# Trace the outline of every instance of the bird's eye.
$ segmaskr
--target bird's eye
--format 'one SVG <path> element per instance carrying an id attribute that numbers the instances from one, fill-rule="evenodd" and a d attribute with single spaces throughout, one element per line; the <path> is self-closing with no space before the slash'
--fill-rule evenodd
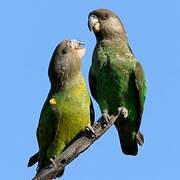
<path id="1" fill-rule="evenodd" d="M 67 49 L 65 47 L 62 51 L 62 54 L 66 54 L 67 53 Z"/>
<path id="2" fill-rule="evenodd" d="M 108 13 L 104 13 L 106 14 L 103 14 L 101 18 L 104 20 L 108 19 L 109 18 L 109 14 Z"/>
<path id="3" fill-rule="evenodd" d="M 107 18 L 109 17 L 108 13 L 105 13 L 104 17 L 105 15 L 105 18 Z"/>

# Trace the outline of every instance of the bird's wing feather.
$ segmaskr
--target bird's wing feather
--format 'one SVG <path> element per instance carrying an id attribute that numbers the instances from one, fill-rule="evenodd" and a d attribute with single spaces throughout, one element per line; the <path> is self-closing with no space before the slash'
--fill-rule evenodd
<path id="1" fill-rule="evenodd" d="M 96 89 L 96 77 L 95 72 L 92 67 L 92 65 L 89 72 L 89 84 L 91 92 L 92 95 L 95 100 L 97 100 Z"/>
<path id="2" fill-rule="evenodd" d="M 135 77 L 135 81 L 139 96 L 140 106 L 140 119 L 141 119 L 144 107 L 144 104 L 146 96 L 146 82 L 143 69 L 140 63 L 138 62 L 137 61 L 136 66 L 134 71 Z"/>
<path id="3" fill-rule="evenodd" d="M 59 106 L 58 108 L 56 104 L 50 104 L 49 97 L 45 104 L 42 110 L 39 123 L 37 130 L 37 137 L 40 150 L 40 157 L 38 158 L 42 159 L 44 155 L 45 156 L 47 148 L 53 143 L 56 137 L 60 124 L 61 112 Z"/>

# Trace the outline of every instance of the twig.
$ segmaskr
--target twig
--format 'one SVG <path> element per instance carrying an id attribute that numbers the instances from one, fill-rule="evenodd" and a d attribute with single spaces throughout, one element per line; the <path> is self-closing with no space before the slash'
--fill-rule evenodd
<path id="1" fill-rule="evenodd" d="M 95 137 L 93 138 L 88 138 L 84 133 L 76 140 L 66 149 L 57 157 L 54 159 L 53 166 L 48 166 L 48 165 L 39 172 L 33 179 L 34 180 L 50 180 L 56 177 L 59 172 L 62 172 L 66 165 L 67 165 L 88 148 L 98 139 L 110 128 L 122 113 L 121 111 L 117 111 L 119 112 L 111 116 L 110 117 L 109 121 L 105 127 L 104 124 L 104 119 L 102 116 L 92 127 L 95 133 Z"/>

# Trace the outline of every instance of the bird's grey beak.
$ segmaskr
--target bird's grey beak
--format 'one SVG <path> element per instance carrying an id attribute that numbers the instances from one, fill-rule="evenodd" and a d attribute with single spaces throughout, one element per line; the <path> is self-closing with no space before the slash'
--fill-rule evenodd
<path id="1" fill-rule="evenodd" d="M 82 58 L 85 54 L 86 49 L 85 48 L 85 44 L 81 41 L 77 41 L 78 44 L 76 48 L 75 48 L 78 55 L 79 55 L 80 59 L 82 59 Z"/>
<path id="2" fill-rule="evenodd" d="M 74 39 L 70 41 L 72 49 L 81 49 L 85 48 L 85 44 L 81 41 Z"/>
<path id="3" fill-rule="evenodd" d="M 81 48 L 85 48 L 85 44 L 81 41 L 79 41 L 79 47 Z"/>
<path id="4" fill-rule="evenodd" d="M 88 26 L 90 31 L 99 32 L 100 30 L 100 23 L 98 17 L 95 15 L 93 14 L 89 16 L 88 22 Z"/>

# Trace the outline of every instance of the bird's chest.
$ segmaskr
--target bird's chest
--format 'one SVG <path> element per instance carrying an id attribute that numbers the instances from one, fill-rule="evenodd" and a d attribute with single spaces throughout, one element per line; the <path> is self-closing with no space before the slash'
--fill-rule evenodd
<path id="1" fill-rule="evenodd" d="M 133 68 L 133 63 L 132 63 L 124 56 L 120 53 L 117 53 L 113 51 L 105 51 L 101 49 L 99 52 L 98 50 L 96 54 L 97 66 L 97 77 L 96 75 L 97 81 L 97 95 L 98 99 L 105 99 L 109 101 L 113 101 L 123 99 L 126 94 L 128 87 L 129 78 Z"/>
<path id="2" fill-rule="evenodd" d="M 117 89 L 117 90 L 125 88 L 126 85 L 127 87 L 130 72 L 132 71 L 132 68 L 126 61 L 123 57 L 119 57 L 119 55 L 117 54 L 107 54 L 103 56 L 103 60 L 98 64 L 98 70 L 97 77 L 98 83 L 100 83 L 103 87 L 104 88 L 109 88 L 113 87 Z"/>
<path id="3" fill-rule="evenodd" d="M 66 92 L 61 92 L 58 97 L 57 96 L 59 106 L 61 113 L 62 114 L 61 119 L 66 122 L 68 121 L 71 122 L 72 125 L 78 123 L 80 122 L 78 121 L 83 121 L 83 116 L 87 121 L 89 117 L 89 104 L 90 102 L 87 90 L 82 86 L 78 85 L 80 86 L 76 86 L 70 89 L 65 91 Z"/>

